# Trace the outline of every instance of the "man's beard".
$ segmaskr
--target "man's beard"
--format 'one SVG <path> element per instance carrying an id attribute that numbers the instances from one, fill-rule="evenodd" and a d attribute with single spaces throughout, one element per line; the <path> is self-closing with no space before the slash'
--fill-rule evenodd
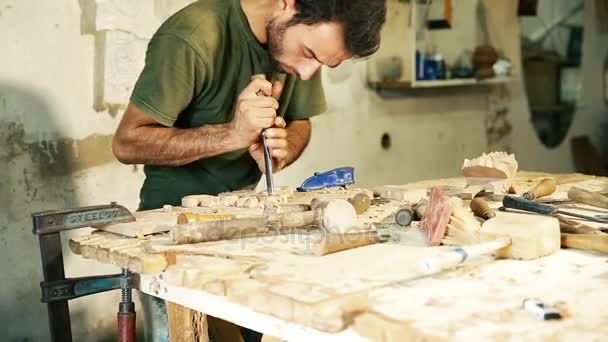
<path id="1" fill-rule="evenodd" d="M 287 23 L 278 23 L 275 19 L 271 19 L 268 23 L 266 27 L 267 39 L 268 50 L 271 61 L 276 71 L 284 73 L 286 71 L 282 69 L 280 65 L 279 60 L 282 56 L 283 52 L 283 43 L 285 32 L 288 26 Z"/>

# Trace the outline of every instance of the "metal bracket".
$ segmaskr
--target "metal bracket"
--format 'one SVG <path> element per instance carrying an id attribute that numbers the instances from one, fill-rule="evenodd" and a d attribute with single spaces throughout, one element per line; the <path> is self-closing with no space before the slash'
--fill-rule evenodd
<path id="1" fill-rule="evenodd" d="M 40 283 L 42 291 L 42 297 L 41 301 L 44 303 L 50 303 L 65 300 L 69 300 L 85 296 L 117 289 L 126 288 L 133 288 L 133 276 L 131 273 L 127 275 L 120 273 L 120 274 L 100 276 L 96 276 L 76 278 L 71 278 L 63 280 L 44 282 Z"/>

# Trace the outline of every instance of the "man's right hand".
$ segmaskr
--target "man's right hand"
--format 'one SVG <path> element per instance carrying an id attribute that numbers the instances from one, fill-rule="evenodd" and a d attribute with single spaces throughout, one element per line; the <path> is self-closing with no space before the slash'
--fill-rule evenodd
<path id="1" fill-rule="evenodd" d="M 279 106 L 278 101 L 271 95 L 280 93 L 282 86 L 280 82 L 273 84 L 267 80 L 260 78 L 254 78 L 249 84 L 241 93 L 237 99 L 235 114 L 233 119 L 230 123 L 230 131 L 237 136 L 241 148 L 246 148 L 258 142 L 261 131 L 274 125 L 275 120 Z"/>

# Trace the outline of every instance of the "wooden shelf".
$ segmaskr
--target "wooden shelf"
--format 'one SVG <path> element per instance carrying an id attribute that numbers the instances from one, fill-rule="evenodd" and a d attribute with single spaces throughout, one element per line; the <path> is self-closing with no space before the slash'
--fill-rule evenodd
<path id="1" fill-rule="evenodd" d="M 423 88 L 455 87 L 465 86 L 486 85 L 505 83 L 512 81 L 515 78 L 509 77 L 496 77 L 491 79 L 479 80 L 473 78 L 461 79 L 440 80 L 422 81 L 392 81 L 370 82 L 369 86 L 375 89 L 398 90 L 402 89 Z"/>

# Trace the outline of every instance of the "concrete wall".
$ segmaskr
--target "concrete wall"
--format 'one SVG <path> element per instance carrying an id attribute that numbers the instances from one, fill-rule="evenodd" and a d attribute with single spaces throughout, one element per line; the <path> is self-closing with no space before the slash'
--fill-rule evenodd
<path id="1" fill-rule="evenodd" d="M 87 0 L 2 0 L 0 4 L 0 41 L 4 42 L 0 62 L 0 162 L 3 171 L 0 180 L 0 267 L 2 271 L 0 294 L 0 323 L 3 341 L 47 341 L 46 308 L 39 303 L 41 275 L 37 241 L 31 233 L 30 213 L 41 210 L 107 203 L 114 200 L 134 210 L 138 202 L 138 193 L 143 177 L 140 167 L 125 166 L 114 161 L 110 151 L 111 136 L 121 116 L 108 111 L 95 112 L 95 37 L 88 33 L 82 19 L 82 9 L 87 6 Z M 360 62 L 324 72 L 324 81 L 330 105 L 329 113 L 313 119 L 313 137 L 309 148 L 297 163 L 277 176 L 277 184 L 295 186 L 315 171 L 346 165 L 355 166 L 359 183 L 363 185 L 402 183 L 414 180 L 458 175 L 463 158 L 476 156 L 486 149 L 485 120 L 488 110 L 487 94 L 469 90 L 448 92 L 379 94 L 366 88 L 366 62 Z M 566 145 L 550 152 L 539 144 L 529 123 L 529 116 L 521 84 L 515 84 L 511 90 L 511 119 L 514 125 L 513 147 L 523 168 L 551 171 L 570 171 L 573 165 Z M 115 292 L 72 301 L 72 328 L 77 341 L 113 341 L 114 321 L 119 295 Z M 595 34 L 592 26 L 586 32 L 584 63 L 585 70 L 584 87 L 589 90 L 583 110 L 577 114 L 573 129 L 575 133 L 590 133 L 596 139 L 600 132 L 597 124 L 606 108 L 600 104 L 599 77 L 594 80 L 591 67 L 603 60 L 606 38 Z M 76 276 L 117 272 L 116 268 L 78 259 L 65 249 L 67 276 Z M 380 139 L 385 132 L 393 138 L 390 150 L 381 149 Z M 86 230 L 64 235 L 65 239 Z"/>

